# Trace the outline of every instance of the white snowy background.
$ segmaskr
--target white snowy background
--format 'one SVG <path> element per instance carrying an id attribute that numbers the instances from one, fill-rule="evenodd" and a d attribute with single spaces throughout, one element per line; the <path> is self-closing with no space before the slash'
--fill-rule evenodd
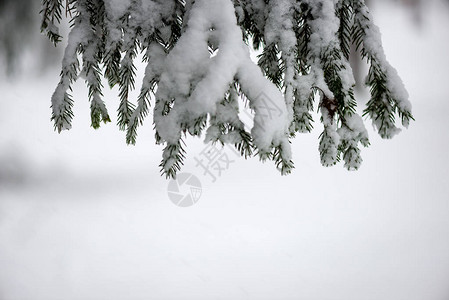
<path id="1" fill-rule="evenodd" d="M 320 167 L 317 138 L 322 128 L 318 121 L 312 134 L 298 136 L 293 140 L 292 147 L 296 168 L 290 176 L 281 176 L 272 163 L 261 164 L 256 157 L 246 161 L 225 150 L 234 162 L 214 182 L 197 167 L 194 160 L 206 146 L 198 139 L 188 139 L 188 155 L 183 171 L 195 174 L 202 182 L 202 194 L 198 204 L 188 208 L 177 207 L 169 200 L 167 192 L 168 181 L 159 172 L 162 147 L 155 145 L 151 119 L 140 129 L 137 146 L 126 146 L 124 134 L 112 123 L 96 131 L 89 127 L 89 106 L 85 85 L 81 80 L 74 86 L 75 116 L 72 130 L 57 135 L 50 120 L 50 97 L 58 80 L 57 67 L 46 72 L 29 71 L 14 79 L 1 78 L 0 83 L 0 300 L 51 299 L 221 299 L 412 300 L 449 300 L 449 136 L 448 130 L 449 92 L 449 8 L 436 1 L 426 1 L 422 27 L 416 27 L 408 12 L 396 3 L 382 1 L 373 6 L 374 21 L 380 28 L 387 58 L 398 71 L 410 94 L 416 122 L 392 140 L 381 140 L 368 125 L 372 146 L 362 151 L 364 161 L 359 171 L 349 173 L 341 165 L 331 168 Z M 105 91 L 105 99 L 112 113 L 118 106 L 118 91 Z"/>

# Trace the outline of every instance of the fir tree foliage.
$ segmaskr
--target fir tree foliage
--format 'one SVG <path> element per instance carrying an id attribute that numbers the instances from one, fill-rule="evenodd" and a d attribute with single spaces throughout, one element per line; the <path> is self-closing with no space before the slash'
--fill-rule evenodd
<path id="1" fill-rule="evenodd" d="M 95 0 L 42 0 L 42 29 L 55 44 L 62 40 L 57 28 L 64 13 L 70 17 L 71 27 L 63 60 L 60 81 L 52 97 L 52 118 L 57 131 L 70 128 L 73 115 L 72 108 L 71 85 L 80 76 L 86 80 L 91 104 L 91 124 L 94 128 L 111 121 L 102 94 L 102 76 L 106 79 L 110 87 L 119 85 L 118 127 L 126 132 L 126 143 L 136 144 L 137 130 L 153 108 L 153 118 L 157 143 L 164 145 L 163 158 L 160 166 L 163 174 L 173 178 L 181 168 L 185 155 L 185 135 L 199 136 L 205 131 L 205 142 L 233 144 L 243 157 L 258 155 L 261 160 L 272 159 L 283 175 L 289 173 L 293 168 L 289 139 L 299 132 L 310 132 L 313 127 L 312 113 L 316 102 L 324 129 L 320 135 L 319 150 L 323 166 L 332 166 L 342 159 L 349 170 L 358 169 L 362 161 L 360 146 L 369 146 L 368 135 L 361 117 L 357 112 L 352 71 L 348 61 L 352 43 L 371 64 L 366 81 L 372 96 L 362 114 L 371 119 L 382 138 L 391 138 L 400 130 L 395 122 L 398 116 L 405 128 L 413 118 L 407 93 L 395 70 L 389 65 L 382 50 L 379 29 L 374 25 L 364 0 Z M 145 72 L 138 99 L 130 99 L 129 94 L 135 87 L 135 60 L 139 51 L 144 52 Z M 239 116 L 243 109 L 251 109 L 254 114 L 254 126 L 248 131 Z M 248 46 L 260 51 L 258 66 L 251 61 Z M 267 113 L 267 98 L 277 113 Z"/>

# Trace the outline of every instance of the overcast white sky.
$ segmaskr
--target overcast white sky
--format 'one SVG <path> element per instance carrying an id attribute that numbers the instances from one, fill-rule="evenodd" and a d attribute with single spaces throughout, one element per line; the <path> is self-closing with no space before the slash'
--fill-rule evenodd
<path id="1" fill-rule="evenodd" d="M 198 140 L 188 140 L 188 156 L 183 171 L 195 174 L 202 183 L 202 195 L 196 205 L 182 209 L 170 202 L 167 192 L 168 182 L 158 173 L 162 147 L 154 145 L 152 125 L 150 120 L 140 129 L 137 147 L 126 146 L 123 133 L 112 123 L 96 131 L 89 127 L 87 92 L 82 81 L 74 86 L 76 105 L 73 129 L 60 135 L 54 133 L 50 119 L 50 96 L 58 80 L 59 71 L 55 69 L 44 75 L 27 74 L 12 81 L 0 80 L 0 300 L 99 299 L 237 299 L 394 300 L 448 300 L 449 295 L 449 162 L 446 157 L 449 146 L 448 120 L 449 8 L 436 4 L 428 4 L 422 28 L 416 28 L 408 14 L 396 4 L 381 2 L 374 7 L 375 21 L 380 26 L 387 58 L 398 71 L 410 94 L 416 122 L 392 140 L 381 140 L 368 125 L 372 145 L 362 151 L 364 162 L 359 172 L 347 172 L 341 165 L 331 168 L 321 168 L 317 147 L 321 126 L 316 122 L 316 128 L 311 134 L 297 136 L 292 145 L 296 169 L 288 177 L 281 177 L 272 162 L 261 164 L 256 158 L 245 161 L 226 150 L 233 163 L 214 182 L 194 164 L 205 146 Z M 118 103 L 115 90 L 106 94 L 111 112 Z"/>

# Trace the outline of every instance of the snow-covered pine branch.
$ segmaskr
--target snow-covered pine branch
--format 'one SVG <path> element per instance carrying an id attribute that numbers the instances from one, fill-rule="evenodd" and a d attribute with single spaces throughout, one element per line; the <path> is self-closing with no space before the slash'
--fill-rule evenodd
<path id="1" fill-rule="evenodd" d="M 366 83 L 370 86 L 372 97 L 363 113 L 370 117 L 382 137 L 390 138 L 399 131 L 395 122 L 396 115 L 401 118 L 403 126 L 407 127 L 412 116 L 407 93 L 395 70 L 387 62 L 381 46 L 379 30 L 371 21 L 368 9 L 363 0 L 164 0 L 42 0 L 42 29 L 56 44 L 60 39 L 57 27 L 64 9 L 71 18 L 72 26 L 62 64 L 61 79 L 52 98 L 53 119 L 58 132 L 71 127 L 73 100 L 68 92 L 73 82 L 81 75 L 88 85 L 91 104 L 91 125 L 96 128 L 110 120 L 102 95 L 101 73 L 106 78 L 110 86 L 119 85 L 118 125 L 121 130 L 127 130 L 126 141 L 132 144 L 136 142 L 137 130 L 149 113 L 150 99 L 154 100 L 153 116 L 157 143 L 165 145 L 161 167 L 164 174 L 173 178 L 182 165 L 185 154 L 183 138 L 187 133 L 196 137 L 206 131 L 206 142 L 232 143 L 245 158 L 256 153 L 263 160 L 272 158 L 283 175 L 289 173 L 293 167 L 289 139 L 297 132 L 308 132 L 313 128 L 311 115 L 316 97 L 324 129 L 320 137 L 319 148 L 322 165 L 329 166 L 343 158 L 347 169 L 357 169 L 361 162 L 359 144 L 366 146 L 370 143 L 361 117 L 357 114 L 353 88 L 355 84 L 348 58 L 350 46 L 352 42 L 371 65 Z M 128 94 L 135 84 L 135 59 L 139 50 L 145 53 L 143 61 L 147 64 L 139 96 L 134 105 Z M 249 133 L 238 116 L 244 104 L 245 99 L 254 113 L 254 125 Z M 249 44 L 260 51 L 258 66 L 250 60 Z M 276 113 L 267 113 L 266 99 L 276 108 Z"/>

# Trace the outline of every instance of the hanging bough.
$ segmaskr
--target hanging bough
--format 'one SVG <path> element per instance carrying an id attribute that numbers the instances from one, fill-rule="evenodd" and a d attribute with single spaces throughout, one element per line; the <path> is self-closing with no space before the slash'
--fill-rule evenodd
<path id="1" fill-rule="evenodd" d="M 185 154 L 183 138 L 187 133 L 196 137 L 206 131 L 206 141 L 233 144 L 244 157 L 257 153 L 262 160 L 273 159 L 283 175 L 289 173 L 293 168 L 289 139 L 299 132 L 312 131 L 312 112 L 315 99 L 319 99 L 318 105 L 324 129 L 320 136 L 319 149 L 323 166 L 332 166 L 342 159 L 347 169 L 357 169 L 362 161 L 358 145 L 369 146 L 368 135 L 361 117 L 357 114 L 354 93 L 355 84 L 349 61 L 349 47 L 353 43 L 370 65 L 366 83 L 370 88 L 371 97 L 363 114 L 371 119 L 382 138 L 391 138 L 400 131 L 396 123 L 397 116 L 405 128 L 413 118 L 407 93 L 394 68 L 389 65 L 382 49 L 379 30 L 373 23 L 363 0 L 175 0 L 42 0 L 42 29 L 55 45 L 62 39 L 57 29 L 64 9 L 72 24 L 62 64 L 61 79 L 52 97 L 52 118 L 56 130 L 60 132 L 71 127 L 73 99 L 69 93 L 71 86 L 80 75 L 85 79 L 91 104 L 91 125 L 95 128 L 111 120 L 102 96 L 102 76 L 111 86 L 118 85 L 120 102 L 117 119 L 120 130 L 126 130 L 126 143 L 135 144 L 138 126 L 142 125 L 149 112 L 152 98 L 156 141 L 165 146 L 161 166 L 163 174 L 173 178 L 181 167 Z M 134 64 L 138 51 L 143 51 L 146 66 L 144 79 L 136 103 L 129 98 L 129 92 L 134 88 L 136 71 Z M 243 98 L 254 112 L 254 125 L 249 133 L 238 116 L 244 105 Z M 261 52 L 257 66 L 250 58 L 249 44 Z"/>

